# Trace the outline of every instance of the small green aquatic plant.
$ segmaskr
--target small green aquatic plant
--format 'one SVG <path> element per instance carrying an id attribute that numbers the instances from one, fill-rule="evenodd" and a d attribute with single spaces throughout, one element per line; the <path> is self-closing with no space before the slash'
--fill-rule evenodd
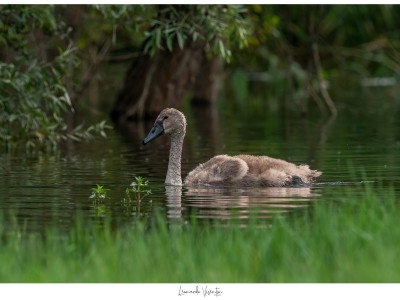
<path id="1" fill-rule="evenodd" d="M 98 216 L 103 216 L 105 215 L 107 211 L 107 207 L 104 203 L 104 200 L 109 199 L 109 197 L 106 192 L 110 191 L 97 183 L 95 188 L 91 188 L 92 194 L 88 197 L 93 200 L 93 208 Z"/>
<path id="2" fill-rule="evenodd" d="M 136 176 L 135 175 L 134 180 L 130 185 L 130 191 L 132 191 L 135 196 L 135 198 L 140 200 L 149 195 L 152 193 L 150 188 L 148 187 L 149 181 L 144 178 L 140 176 Z"/>
<path id="3" fill-rule="evenodd" d="M 110 198 L 106 195 L 109 190 L 98 184 L 95 185 L 97 186 L 91 189 L 92 193 L 89 197 L 91 200 L 92 198 L 94 202 L 98 204 L 104 202 L 102 201 Z"/>
<path id="4" fill-rule="evenodd" d="M 130 187 L 125 189 L 126 196 L 127 197 L 123 198 L 122 204 L 125 208 L 125 210 L 128 214 L 130 211 L 132 206 L 133 200 L 131 195 L 134 195 L 133 196 L 136 201 L 136 211 L 139 215 L 140 211 L 140 206 L 141 200 L 145 199 L 144 198 L 152 193 L 150 188 L 148 187 L 149 183 L 150 182 L 143 177 L 139 176 L 135 176 L 134 179 L 130 185 Z"/>
<path id="5" fill-rule="evenodd" d="M 121 202 L 124 209 L 125 213 L 129 215 L 134 207 L 136 207 L 136 213 L 140 215 L 140 206 L 141 202 L 144 198 L 152 193 L 149 187 L 149 181 L 143 177 L 139 176 L 135 176 L 134 179 L 128 188 L 125 189 L 125 196 Z M 96 184 L 96 187 L 91 188 L 91 195 L 88 197 L 93 200 L 92 206 L 98 216 L 103 216 L 109 211 L 109 207 L 105 204 L 105 200 L 110 199 L 107 193 L 110 190 L 98 184 Z"/>

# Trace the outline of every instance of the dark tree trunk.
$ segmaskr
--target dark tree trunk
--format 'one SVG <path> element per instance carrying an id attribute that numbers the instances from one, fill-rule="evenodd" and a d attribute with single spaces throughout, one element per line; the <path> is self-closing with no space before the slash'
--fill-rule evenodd
<path id="1" fill-rule="evenodd" d="M 205 55 L 204 50 L 204 45 L 198 43 L 187 43 L 183 50 L 176 46 L 172 52 L 166 51 L 158 51 L 152 58 L 148 55 L 144 55 L 136 59 L 127 73 L 123 87 L 118 96 L 111 115 L 114 122 L 125 121 L 129 119 L 136 119 L 153 118 L 163 109 L 167 107 L 179 107 L 182 99 L 187 92 L 191 91 L 194 99 L 203 103 L 210 103 L 214 101 L 216 97 L 216 80 L 217 74 L 220 69 L 220 63 L 215 59 L 208 60 Z"/>
<path id="2" fill-rule="evenodd" d="M 217 97 L 218 83 L 218 78 L 221 73 L 222 69 L 222 64 L 220 59 L 216 57 L 209 59 L 203 57 L 196 79 L 193 86 L 192 93 L 193 91 L 192 103 L 195 104 L 206 105 L 211 104 L 215 101 Z"/>

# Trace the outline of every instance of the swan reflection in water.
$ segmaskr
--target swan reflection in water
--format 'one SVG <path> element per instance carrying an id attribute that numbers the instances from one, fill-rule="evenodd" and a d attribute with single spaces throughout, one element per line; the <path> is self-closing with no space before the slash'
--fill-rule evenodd
<path id="1" fill-rule="evenodd" d="M 215 187 L 187 187 L 166 185 L 165 188 L 167 200 L 167 217 L 171 220 L 181 220 L 186 217 L 190 218 L 191 211 L 195 211 L 196 218 L 203 219 L 223 220 L 236 219 L 247 219 L 254 214 L 257 219 L 266 219 L 270 218 L 277 213 L 288 213 L 296 209 L 308 207 L 318 194 L 317 192 L 308 187 L 293 188 L 289 187 L 251 188 Z"/>

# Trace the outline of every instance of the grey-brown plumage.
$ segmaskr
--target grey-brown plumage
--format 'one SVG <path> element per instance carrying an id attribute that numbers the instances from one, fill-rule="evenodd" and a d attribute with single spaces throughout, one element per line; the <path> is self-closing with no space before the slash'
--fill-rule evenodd
<path id="1" fill-rule="evenodd" d="M 243 154 L 238 156 L 219 155 L 198 166 L 190 172 L 184 180 L 184 184 L 189 186 L 202 185 L 211 185 L 220 186 L 225 185 L 278 187 L 296 185 L 306 185 L 312 183 L 322 173 L 315 170 L 310 170 L 309 165 L 302 165 L 298 166 L 292 163 L 279 159 L 272 158 L 267 156 L 255 156 Z M 166 184 L 177 185 L 182 185 L 181 172 L 181 157 L 183 142 L 186 130 L 186 120 L 183 114 L 178 110 L 171 108 L 167 108 L 162 111 L 157 118 L 152 129 L 143 141 L 146 144 L 160 135 L 164 133 L 170 135 L 171 141 L 168 169 L 165 182 Z"/>

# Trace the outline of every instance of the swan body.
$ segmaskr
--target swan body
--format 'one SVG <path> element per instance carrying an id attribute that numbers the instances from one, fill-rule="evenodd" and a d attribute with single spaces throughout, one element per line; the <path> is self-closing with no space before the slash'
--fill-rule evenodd
<path id="1" fill-rule="evenodd" d="M 311 170 L 308 165 L 302 165 L 298 166 L 292 163 L 279 159 L 273 158 L 266 156 L 257 156 L 242 154 L 237 156 L 218 155 L 201 164 L 191 171 L 184 180 L 184 184 L 190 186 L 210 185 L 215 186 L 227 186 L 231 185 L 240 186 L 251 186 L 274 187 L 310 185 L 322 173 L 315 170 Z M 171 185 L 182 185 L 181 172 L 181 157 L 184 137 L 186 130 L 186 120 L 183 114 L 179 111 L 173 108 L 166 108 L 160 113 L 155 122 L 153 127 L 143 141 L 143 144 L 146 144 L 164 133 L 170 135 L 171 142 L 170 149 L 168 167 L 165 183 Z"/>

